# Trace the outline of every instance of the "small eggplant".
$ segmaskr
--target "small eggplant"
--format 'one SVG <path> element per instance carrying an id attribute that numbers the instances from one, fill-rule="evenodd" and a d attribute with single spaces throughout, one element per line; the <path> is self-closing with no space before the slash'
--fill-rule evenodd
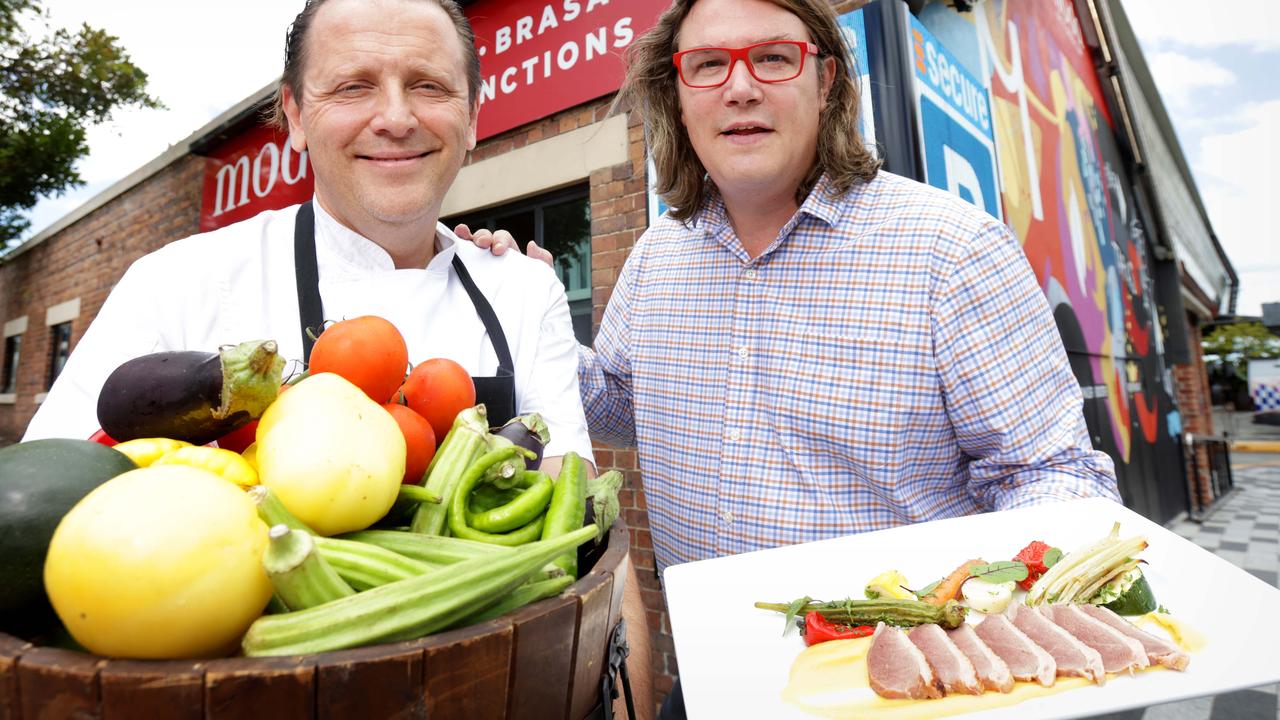
<path id="1" fill-rule="evenodd" d="M 535 453 L 536 457 L 526 462 L 526 469 L 537 470 L 540 464 L 544 447 L 549 441 L 549 429 L 539 414 L 535 412 L 513 418 L 491 435 L 495 440 L 490 443 L 492 450 L 510 443 Z"/>
<path id="2" fill-rule="evenodd" d="M 150 437 L 165 437 L 202 445 L 216 439 L 258 418 L 278 395 L 284 363 L 274 341 L 252 341 L 222 348 L 218 353 L 190 351 L 157 352 L 132 359 L 119 366 L 106 380 L 98 398 L 97 413 L 100 425 L 107 434 L 119 441 Z"/>

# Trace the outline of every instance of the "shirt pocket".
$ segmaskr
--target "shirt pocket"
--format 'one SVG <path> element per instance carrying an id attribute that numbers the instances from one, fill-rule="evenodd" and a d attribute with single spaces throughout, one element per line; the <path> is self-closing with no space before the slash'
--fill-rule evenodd
<path id="1" fill-rule="evenodd" d="M 899 339 L 875 330 L 842 334 L 810 326 L 791 334 L 778 361 L 774 398 L 773 426 L 785 451 L 798 470 L 814 479 L 832 482 L 838 486 L 858 481 L 876 483 L 885 491 L 893 478 L 892 468 L 901 463 L 904 415 L 907 410 L 899 371 L 907 361 Z"/>

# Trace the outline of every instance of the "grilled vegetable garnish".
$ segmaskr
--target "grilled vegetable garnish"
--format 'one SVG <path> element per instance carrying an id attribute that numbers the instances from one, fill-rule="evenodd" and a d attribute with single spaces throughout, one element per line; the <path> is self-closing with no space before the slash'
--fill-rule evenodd
<path id="1" fill-rule="evenodd" d="M 948 601 L 942 605 L 935 605 L 921 601 L 892 599 L 860 600 L 850 599 L 830 602 L 810 601 L 798 607 L 792 615 L 804 615 L 810 612 L 818 612 L 826 619 L 841 625 L 873 625 L 880 621 L 890 625 L 909 627 L 929 623 L 937 623 L 946 628 L 955 628 L 965 621 L 966 608 L 958 602 Z M 792 611 L 792 604 L 780 603 L 756 602 L 754 607 L 784 613 Z"/>

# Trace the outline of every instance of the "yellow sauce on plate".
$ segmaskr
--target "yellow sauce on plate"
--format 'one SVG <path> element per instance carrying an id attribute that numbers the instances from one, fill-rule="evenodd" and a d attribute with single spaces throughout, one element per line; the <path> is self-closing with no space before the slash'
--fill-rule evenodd
<path id="1" fill-rule="evenodd" d="M 1137 618 L 1134 623 L 1150 632 L 1153 626 L 1161 630 L 1182 650 L 1189 653 L 1198 651 L 1203 649 L 1207 642 L 1204 636 L 1193 628 L 1167 614 L 1153 611 Z"/>
<path id="2" fill-rule="evenodd" d="M 920 720 L 996 709 L 1094 684 L 1083 678 L 1059 677 L 1050 688 L 1031 682 L 1016 682 L 1013 690 L 1007 694 L 991 691 L 978 695 L 952 694 L 940 699 L 920 700 L 894 700 L 880 697 L 870 688 L 866 659 L 871 643 L 870 637 L 850 640 L 829 641 L 805 649 L 793 662 L 788 683 L 782 694 L 783 700 L 814 715 L 833 720 L 849 720 L 868 717 L 892 720 Z M 1152 613 L 1137 619 L 1136 625 L 1156 625 L 1185 651 L 1192 652 L 1205 646 L 1203 636 L 1168 615 Z M 1164 671 L 1162 667 L 1154 666 L 1140 672 Z M 1108 681 L 1127 679 L 1108 674 Z"/>

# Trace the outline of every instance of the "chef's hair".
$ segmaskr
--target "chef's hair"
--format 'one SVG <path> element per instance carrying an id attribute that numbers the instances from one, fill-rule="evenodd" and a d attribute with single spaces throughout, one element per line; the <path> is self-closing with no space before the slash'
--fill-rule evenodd
<path id="1" fill-rule="evenodd" d="M 710 178 L 697 156 L 682 123 L 678 94 L 678 74 L 671 57 L 678 48 L 680 27 L 697 0 L 674 0 L 653 28 L 635 40 L 625 53 L 628 73 L 612 107 L 615 112 L 628 107 L 641 114 L 657 176 L 657 190 L 676 220 L 690 220 L 706 201 Z M 801 204 L 824 173 L 828 174 L 834 195 L 842 195 L 856 183 L 872 180 L 882 163 L 866 146 L 859 130 L 860 90 L 852 72 L 853 62 L 829 0 L 768 0 L 802 20 L 819 52 L 817 65 L 820 82 L 825 71 L 823 60 L 830 57 L 835 63 L 835 76 L 825 104 L 820 113 L 816 161 L 796 191 L 796 203 Z"/>
<path id="2" fill-rule="evenodd" d="M 270 121 L 283 130 L 288 130 L 288 122 L 284 112 L 283 99 L 283 88 L 288 87 L 295 98 L 301 98 L 303 67 L 306 60 L 307 50 L 305 40 L 317 11 L 329 0 L 306 0 L 305 6 L 286 30 L 285 60 L 283 72 L 269 114 Z M 474 108 L 478 100 L 481 81 L 480 64 L 472 28 L 456 0 L 422 0 L 435 4 L 446 13 L 454 25 L 463 50 L 470 105 Z"/>

